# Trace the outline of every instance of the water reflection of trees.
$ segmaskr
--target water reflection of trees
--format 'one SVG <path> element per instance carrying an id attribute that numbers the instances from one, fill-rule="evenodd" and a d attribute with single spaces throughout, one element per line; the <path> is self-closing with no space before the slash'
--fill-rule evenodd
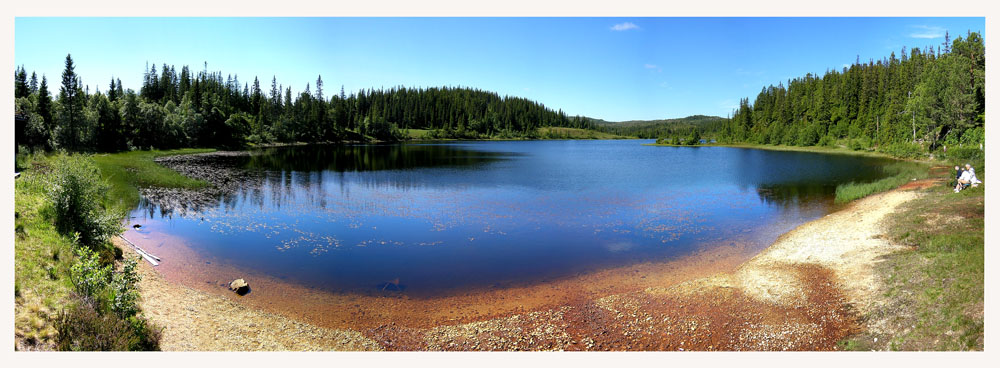
<path id="1" fill-rule="evenodd" d="M 755 191 L 762 202 L 785 209 L 820 203 L 831 203 L 838 184 L 850 182 L 867 182 L 877 180 L 887 175 L 884 168 L 893 160 L 878 158 L 804 152 L 786 152 L 750 149 L 741 149 L 732 168 L 733 180 L 742 191 Z"/>
<path id="2" fill-rule="evenodd" d="M 822 203 L 832 203 L 832 197 L 835 192 L 836 187 L 827 185 L 765 185 L 756 186 L 756 191 L 759 198 L 763 203 L 783 209 L 799 208 L 799 207 Z"/>
<path id="3" fill-rule="evenodd" d="M 411 190 L 439 186 L 455 187 L 456 183 L 447 175 L 460 170 L 477 167 L 501 160 L 517 154 L 510 153 L 479 151 L 448 145 L 417 145 L 396 144 L 392 145 L 321 145 L 269 148 L 252 152 L 248 155 L 223 155 L 202 157 L 184 162 L 187 169 L 200 165 L 205 167 L 188 171 L 210 170 L 221 167 L 226 169 L 213 171 L 231 172 L 211 189 L 184 193 L 176 190 L 144 193 L 140 206 L 149 217 L 170 217 L 175 214 L 183 216 L 216 207 L 232 212 L 242 205 L 249 205 L 262 209 L 267 205 L 279 209 L 283 203 L 305 203 L 323 208 L 328 206 L 330 182 L 339 190 L 342 197 L 350 198 L 350 187 L 358 185 L 371 189 Z M 441 170 L 413 170 L 435 168 Z"/>
<path id="4" fill-rule="evenodd" d="M 301 172 L 326 171 L 345 172 L 399 170 L 435 167 L 471 167 L 503 159 L 511 153 L 478 151 L 447 145 L 429 145 L 393 144 L 391 145 L 324 145 L 268 148 L 248 156 L 244 166 L 249 169 L 262 170 L 287 170 Z"/>

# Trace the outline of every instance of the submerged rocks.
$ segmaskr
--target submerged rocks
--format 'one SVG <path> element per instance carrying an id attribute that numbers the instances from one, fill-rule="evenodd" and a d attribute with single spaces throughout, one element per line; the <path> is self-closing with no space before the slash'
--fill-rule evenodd
<path id="1" fill-rule="evenodd" d="M 244 169 L 245 162 L 252 154 L 248 151 L 225 152 L 225 151 L 198 154 L 170 156 L 156 158 L 154 162 L 190 178 L 202 180 L 209 184 L 205 187 L 193 189 L 154 187 L 141 188 L 142 200 L 149 204 L 158 206 L 162 214 L 176 213 L 184 217 L 189 211 L 199 212 L 202 208 L 215 206 L 222 200 L 245 187 L 259 187 L 262 182 L 263 174 L 258 170 Z"/>
<path id="2" fill-rule="evenodd" d="M 242 296 L 248 293 L 250 290 L 248 283 L 244 279 L 240 278 L 233 281 L 229 284 L 229 289 Z"/>

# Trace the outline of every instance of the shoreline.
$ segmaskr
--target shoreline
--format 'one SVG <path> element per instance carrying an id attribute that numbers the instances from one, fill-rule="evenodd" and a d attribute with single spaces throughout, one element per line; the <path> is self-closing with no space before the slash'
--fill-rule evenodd
<path id="1" fill-rule="evenodd" d="M 667 144 L 647 143 L 642 146 L 661 147 L 691 147 L 695 148 L 702 147 L 722 147 L 733 148 L 756 149 L 787 152 L 803 152 L 827 154 L 835 154 L 870 157 L 883 158 L 906 161 L 925 162 L 920 160 L 905 159 L 878 152 L 860 150 L 852 150 L 845 147 L 805 146 L 772 145 L 758 144 L 735 143 L 731 144 L 720 143 L 697 145 L 679 145 Z"/>
<path id="2" fill-rule="evenodd" d="M 834 350 L 836 342 L 859 329 L 858 316 L 872 304 L 876 293 L 873 266 L 881 255 L 900 249 L 884 240 L 879 223 L 899 205 L 919 195 L 904 188 L 898 188 L 853 202 L 841 209 L 788 231 L 757 255 L 741 253 L 740 247 L 726 247 L 671 261 L 615 268 L 532 285 L 426 300 L 392 297 L 339 296 L 287 284 L 278 279 L 249 281 L 259 287 L 243 299 L 211 281 L 184 280 L 161 265 L 162 273 L 146 263 L 141 264 L 143 307 L 152 320 L 165 328 L 163 350 L 693 350 Z M 289 299 L 288 295 L 308 296 L 311 302 Z M 221 340 L 239 344 L 218 345 Z M 262 322 L 241 323 L 246 319 Z"/>

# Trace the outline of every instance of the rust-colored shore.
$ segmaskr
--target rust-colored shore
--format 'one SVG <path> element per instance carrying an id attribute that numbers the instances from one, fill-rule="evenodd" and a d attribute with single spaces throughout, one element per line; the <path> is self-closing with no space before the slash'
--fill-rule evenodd
<path id="1" fill-rule="evenodd" d="M 859 200 L 837 212 L 805 224 L 785 234 L 760 254 L 741 244 L 723 244 L 678 260 L 614 268 L 531 285 L 480 290 L 438 298 L 411 299 L 403 295 L 374 295 L 336 294 L 304 287 L 286 281 L 213 262 L 210 268 L 179 238 L 130 239 L 165 260 L 157 268 L 143 262 L 141 289 L 145 313 L 164 330 L 163 350 L 672 350 L 833 350 L 839 340 L 860 328 L 856 317 L 873 303 L 877 289 L 873 266 L 881 256 L 898 249 L 882 238 L 881 221 L 897 207 L 919 194 L 905 187 Z M 242 276 L 251 283 L 252 292 L 241 298 L 220 285 Z"/>

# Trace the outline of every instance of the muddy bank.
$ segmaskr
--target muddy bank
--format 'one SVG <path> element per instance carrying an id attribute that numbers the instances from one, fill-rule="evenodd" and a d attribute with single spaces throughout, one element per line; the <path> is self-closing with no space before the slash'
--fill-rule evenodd
<path id="1" fill-rule="evenodd" d="M 674 262 L 648 263 L 596 272 L 529 286 L 483 291 L 441 298 L 414 300 L 401 295 L 377 296 L 330 294 L 261 275 L 247 277 L 254 291 L 240 298 L 219 285 L 241 271 L 219 267 L 215 275 L 185 273 L 195 265 L 183 265 L 187 246 L 162 247 L 163 251 L 176 249 L 157 270 L 144 263 L 143 305 L 153 320 L 166 327 L 164 348 L 170 350 L 280 350 L 288 349 L 356 350 L 833 350 L 840 339 L 861 328 L 857 317 L 873 303 L 876 290 L 873 267 L 881 256 L 897 249 L 882 237 L 881 221 L 901 204 L 919 195 L 904 188 L 861 199 L 839 211 L 801 226 L 779 238 L 774 244 L 753 258 L 739 245 L 717 247 Z"/>

